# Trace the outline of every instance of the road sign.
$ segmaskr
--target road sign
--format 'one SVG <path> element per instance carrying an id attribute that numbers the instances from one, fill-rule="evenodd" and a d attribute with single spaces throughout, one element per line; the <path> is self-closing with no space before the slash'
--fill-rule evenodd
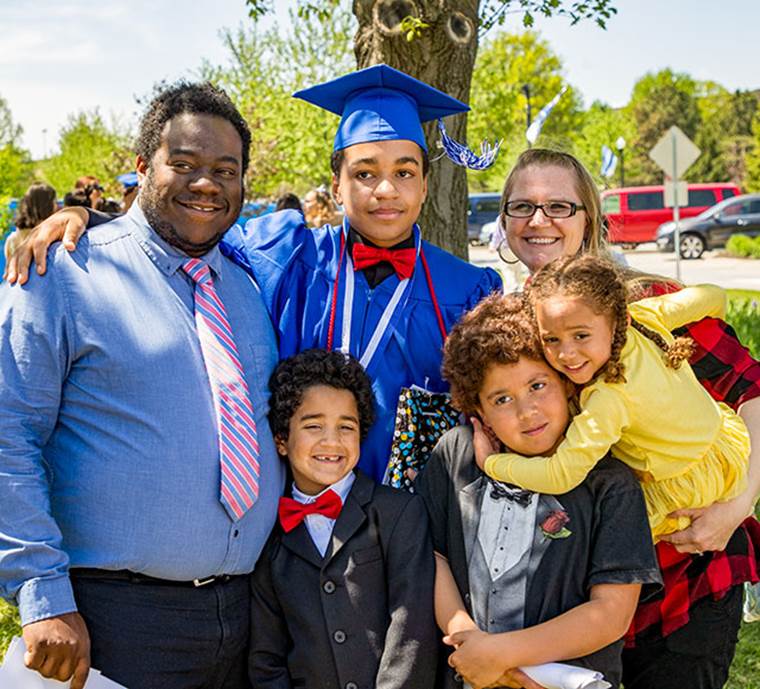
<path id="1" fill-rule="evenodd" d="M 669 179 L 664 182 L 664 205 L 667 207 L 672 207 L 677 206 L 682 207 L 688 205 L 688 183 L 685 181 L 680 181 L 676 183 Z"/>
<path id="2" fill-rule="evenodd" d="M 701 153 L 700 149 L 685 135 L 681 129 L 674 125 L 665 134 L 649 152 L 649 157 L 663 169 L 667 178 L 665 191 L 666 205 L 673 207 L 673 219 L 675 223 L 674 240 L 676 263 L 676 278 L 680 281 L 681 277 L 680 260 L 680 213 L 679 206 L 687 204 L 688 190 L 685 183 L 680 181 L 681 175 L 694 163 Z"/>
<path id="3" fill-rule="evenodd" d="M 649 152 L 649 157 L 662 168 L 667 176 L 674 180 L 679 180 L 681 176 L 696 160 L 702 152 L 683 132 L 680 128 L 674 125 L 665 134 Z"/>

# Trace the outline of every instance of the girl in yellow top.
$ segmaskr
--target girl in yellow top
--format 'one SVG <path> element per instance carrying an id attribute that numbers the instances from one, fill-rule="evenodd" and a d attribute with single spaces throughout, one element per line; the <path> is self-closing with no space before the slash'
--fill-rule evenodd
<path id="1" fill-rule="evenodd" d="M 697 380 L 687 361 L 693 343 L 687 338 L 673 339 L 670 330 L 708 316 L 724 317 L 725 295 L 722 289 L 709 285 L 687 288 L 672 294 L 642 300 L 628 305 L 625 284 L 612 262 L 591 255 L 558 259 L 536 274 L 528 290 L 548 363 L 582 388 L 579 394 L 580 411 L 552 456 L 527 458 L 512 453 L 487 456 L 486 443 L 480 443 L 478 462 L 491 477 L 537 492 L 559 494 L 576 487 L 608 449 L 635 471 L 642 482 L 653 538 L 688 527 L 688 517 L 668 518 L 670 513 L 683 508 L 698 508 L 739 495 L 745 487 L 750 445 L 745 423 L 728 406 L 714 401 Z"/>

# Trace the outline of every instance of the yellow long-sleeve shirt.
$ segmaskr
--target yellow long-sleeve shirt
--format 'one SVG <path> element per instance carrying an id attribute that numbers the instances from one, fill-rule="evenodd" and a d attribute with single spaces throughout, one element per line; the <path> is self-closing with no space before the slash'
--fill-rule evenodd
<path id="1" fill-rule="evenodd" d="M 722 426 L 722 411 L 696 378 L 690 366 L 684 363 L 677 371 L 665 366 L 662 349 L 630 326 L 620 360 L 625 364 L 625 383 L 607 383 L 600 380 L 584 388 L 580 395 L 581 412 L 573 419 L 562 442 L 552 457 L 527 457 L 514 454 L 490 455 L 485 464 L 486 473 L 498 480 L 509 482 L 530 490 L 552 494 L 562 494 L 580 484 L 590 470 L 612 447 L 616 456 L 634 469 L 645 473 L 656 481 L 682 475 L 697 463 L 714 444 Z M 701 285 L 670 294 L 643 300 L 628 306 L 632 317 L 672 342 L 671 330 L 707 316 L 721 317 L 725 314 L 726 298 L 723 289 L 710 285 Z"/>

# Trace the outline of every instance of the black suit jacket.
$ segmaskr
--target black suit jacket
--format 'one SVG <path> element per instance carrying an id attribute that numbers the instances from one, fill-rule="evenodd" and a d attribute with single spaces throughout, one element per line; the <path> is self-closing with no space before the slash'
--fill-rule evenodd
<path id="1" fill-rule="evenodd" d="M 376 484 L 359 471 L 336 524 L 324 558 L 318 553 L 304 522 L 287 534 L 277 524 L 252 575 L 252 631 L 249 671 L 253 689 L 281 689 L 301 687 L 312 689 L 427 689 L 434 686 L 437 646 L 433 604 L 434 561 L 426 511 L 421 498 Z"/>

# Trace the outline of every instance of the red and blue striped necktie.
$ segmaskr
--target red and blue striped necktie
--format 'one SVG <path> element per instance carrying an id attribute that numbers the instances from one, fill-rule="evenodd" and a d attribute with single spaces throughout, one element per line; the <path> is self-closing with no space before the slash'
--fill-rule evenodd
<path id="1" fill-rule="evenodd" d="M 200 345 L 209 379 L 216 411 L 219 436 L 221 479 L 220 500 L 233 520 L 239 520 L 253 504 L 258 496 L 260 471 L 257 432 L 248 389 L 225 308 L 214 288 L 209 266 L 201 260 L 193 258 L 185 262 L 182 267 L 194 282 L 195 318 Z"/>

